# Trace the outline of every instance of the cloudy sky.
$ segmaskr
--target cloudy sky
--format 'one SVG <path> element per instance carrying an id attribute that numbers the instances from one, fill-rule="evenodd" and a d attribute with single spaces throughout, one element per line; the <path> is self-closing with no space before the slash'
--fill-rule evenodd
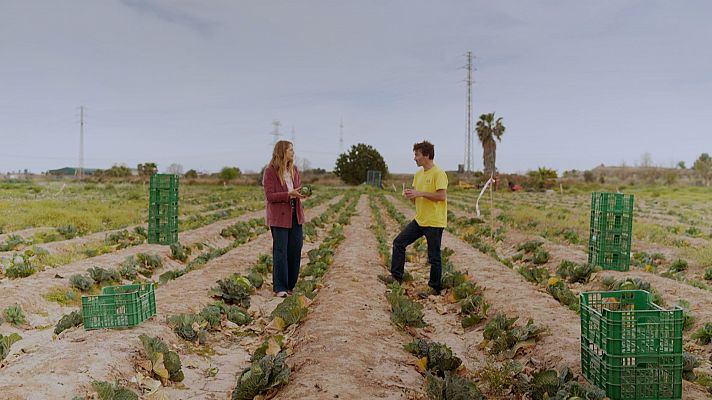
<path id="1" fill-rule="evenodd" d="M 427 138 L 436 145 L 436 163 L 449 170 L 464 162 L 466 127 L 466 51 L 475 54 L 474 115 L 495 111 L 508 129 L 498 147 L 498 169 L 511 172 L 546 166 L 559 170 L 592 168 L 597 165 L 635 165 L 647 151 L 656 164 L 669 166 L 683 159 L 689 166 L 701 152 L 712 152 L 712 1 L 581 1 L 559 0 L 536 1 L 306 0 L 295 1 L 177 0 L 0 0 L 0 171 L 27 169 L 37 172 L 78 164 L 80 106 L 85 106 L 85 167 L 106 168 L 119 162 L 130 166 L 154 160 L 162 170 L 172 163 L 213 172 L 228 164 L 257 171 L 271 156 L 273 120 L 280 120 L 283 138 L 295 140 L 295 151 L 313 166 L 331 170 L 339 151 L 339 123 L 343 118 L 344 148 L 359 142 L 377 147 L 393 172 L 413 172 L 412 144 Z M 474 143 L 475 169 L 482 169 L 480 144 Z"/>

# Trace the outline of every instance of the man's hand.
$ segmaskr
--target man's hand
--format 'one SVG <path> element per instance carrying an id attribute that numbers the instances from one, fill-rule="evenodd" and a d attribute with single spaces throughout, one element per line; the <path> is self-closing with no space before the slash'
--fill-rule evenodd
<path id="1" fill-rule="evenodd" d="M 403 193 L 408 199 L 413 200 L 418 197 L 422 196 L 422 193 L 418 191 L 416 191 L 412 189 L 405 189 Z"/>
<path id="2" fill-rule="evenodd" d="M 447 191 L 444 189 L 437 190 L 436 192 L 424 192 L 418 191 L 411 189 L 405 189 L 403 193 L 407 198 L 414 202 L 417 197 L 422 197 L 432 201 L 445 201 L 447 198 Z"/>

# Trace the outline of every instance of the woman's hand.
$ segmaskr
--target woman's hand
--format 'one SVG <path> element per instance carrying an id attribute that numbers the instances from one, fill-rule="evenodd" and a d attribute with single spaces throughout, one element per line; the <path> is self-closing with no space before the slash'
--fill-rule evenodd
<path id="1" fill-rule="evenodd" d="M 292 198 L 304 199 L 306 196 L 303 195 L 299 192 L 300 188 L 295 188 L 295 189 L 289 192 L 289 197 Z"/>

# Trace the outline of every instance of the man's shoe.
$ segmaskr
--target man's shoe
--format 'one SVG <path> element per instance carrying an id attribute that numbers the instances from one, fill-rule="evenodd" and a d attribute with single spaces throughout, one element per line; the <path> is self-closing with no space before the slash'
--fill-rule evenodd
<path id="1" fill-rule="evenodd" d="M 402 284 L 402 281 L 400 281 L 395 278 L 391 275 L 378 275 L 378 279 L 382 282 L 388 285 L 393 283 L 395 282 L 399 282 L 397 283 Z"/>
<path id="2" fill-rule="evenodd" d="M 430 287 L 427 289 L 419 292 L 418 295 L 421 299 L 426 299 L 430 296 L 436 296 L 440 295 L 441 291 Z"/>

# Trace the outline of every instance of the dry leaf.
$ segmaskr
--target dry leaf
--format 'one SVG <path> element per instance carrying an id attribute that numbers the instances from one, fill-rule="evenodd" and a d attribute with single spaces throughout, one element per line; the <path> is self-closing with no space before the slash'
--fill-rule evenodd
<path id="1" fill-rule="evenodd" d="M 146 400 L 171 400 L 169 396 L 167 394 L 164 389 L 160 389 L 146 396 Z"/>
<path id="2" fill-rule="evenodd" d="M 152 362 L 149 360 L 143 359 L 145 360 L 139 360 L 137 363 L 138 366 L 142 369 L 148 372 L 151 372 L 153 368 L 152 367 Z"/>
<path id="3" fill-rule="evenodd" d="M 170 375 L 168 371 L 164 365 L 164 353 L 157 353 L 156 359 L 153 363 L 153 372 L 160 377 L 168 381 Z"/>
<path id="4" fill-rule="evenodd" d="M 428 359 L 426 355 L 425 357 L 423 357 L 418 360 L 417 367 L 420 372 L 424 372 L 428 369 L 427 368 Z"/>
<path id="5" fill-rule="evenodd" d="M 281 348 L 280 346 L 274 338 L 275 337 L 271 337 L 268 341 L 268 346 L 266 350 L 266 355 L 274 356 L 276 355 L 280 352 Z"/>

